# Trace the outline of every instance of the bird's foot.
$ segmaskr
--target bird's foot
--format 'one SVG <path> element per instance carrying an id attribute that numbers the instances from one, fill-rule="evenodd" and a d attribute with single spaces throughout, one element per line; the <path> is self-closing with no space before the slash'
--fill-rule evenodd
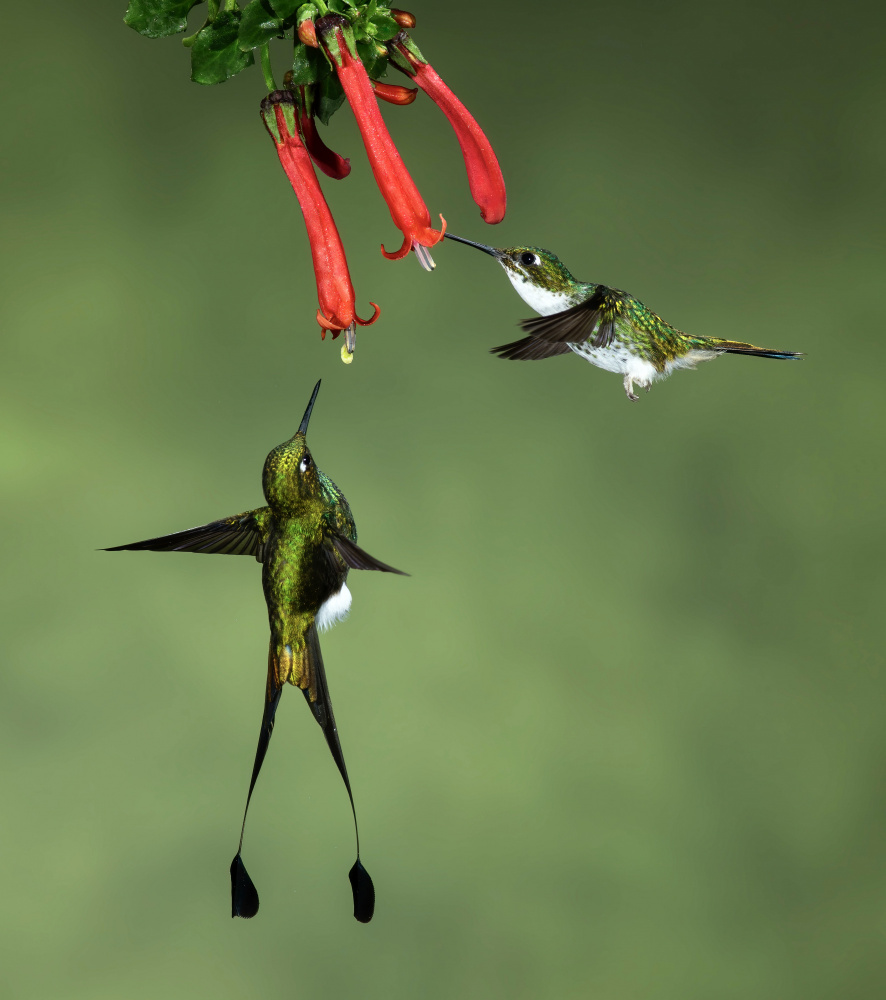
<path id="1" fill-rule="evenodd" d="M 639 397 L 633 393 L 633 380 L 629 375 L 625 375 L 624 380 L 624 388 L 628 399 L 632 401 L 638 401 Z"/>

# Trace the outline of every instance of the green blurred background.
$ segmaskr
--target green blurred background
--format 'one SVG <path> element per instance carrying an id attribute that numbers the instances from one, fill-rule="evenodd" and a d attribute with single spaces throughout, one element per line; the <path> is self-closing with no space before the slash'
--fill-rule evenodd
<path id="1" fill-rule="evenodd" d="M 416 2 L 418 44 L 487 130 L 508 180 L 509 216 L 496 230 L 481 224 L 449 125 L 427 99 L 384 113 L 428 205 L 460 235 L 503 245 L 532 243 L 556 250 L 579 277 L 627 288 L 681 329 L 808 353 L 798 365 L 729 356 L 626 402 L 619 379 L 571 357 L 535 364 L 506 364 L 488 355 L 529 314 L 492 260 L 452 243 L 438 249 L 436 273 L 381 259 L 378 243 L 399 244 L 346 108 L 323 135 L 354 163 L 350 179 L 325 185 L 348 251 L 361 313 L 378 300 L 383 319 L 361 333 L 350 369 L 312 321 L 316 296 L 298 207 L 258 117 L 262 78 L 255 69 L 218 88 L 192 85 L 179 39 L 149 41 L 123 26 L 123 2 L 9 9 L 3 92 L 6 185 L 2 258 L 3 669 L 0 673 L 4 998 L 584 998 L 666 1000 L 870 998 L 886 996 L 886 846 L 883 639 L 883 299 L 886 142 L 881 5 L 805 3 L 610 2 L 559 8 L 487 1 L 458 6 Z M 254 561 L 95 550 L 176 530 L 258 505 L 264 455 L 294 431 L 316 378 L 325 380 L 310 432 L 314 455 L 350 498 L 365 548 L 413 576 L 354 575 L 352 619 L 324 639 L 325 657 L 379 904 L 371 926 L 354 922 L 346 873 L 354 854 L 347 800 L 320 733 L 297 692 L 288 689 L 252 809 L 244 856 L 263 900 L 254 922 L 230 920 L 228 876 L 258 732 L 266 662 L 266 616 Z"/>

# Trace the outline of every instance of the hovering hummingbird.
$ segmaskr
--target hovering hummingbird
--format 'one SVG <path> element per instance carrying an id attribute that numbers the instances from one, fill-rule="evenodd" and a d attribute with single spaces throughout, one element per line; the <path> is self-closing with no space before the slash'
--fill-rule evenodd
<path id="1" fill-rule="evenodd" d="M 372 570 L 408 575 L 375 559 L 356 545 L 357 533 L 350 507 L 338 487 L 316 466 L 305 438 L 320 384 L 318 380 L 295 436 L 271 451 L 264 463 L 262 483 L 267 506 L 166 536 L 111 548 L 105 551 L 136 550 L 173 551 L 251 555 L 262 564 L 262 581 L 271 630 L 264 711 L 237 852 L 231 864 L 232 916 L 253 917 L 259 909 L 258 895 L 240 856 L 249 804 L 272 734 L 276 710 L 286 681 L 301 689 L 324 735 L 347 791 L 353 813 L 358 858 L 349 873 L 356 920 L 366 923 L 373 917 L 375 895 L 372 880 L 360 861 L 359 834 L 353 797 L 332 708 L 318 636 L 347 615 L 352 599 L 346 581 L 349 569 Z"/>
<path id="2" fill-rule="evenodd" d="M 501 358 L 512 360 L 538 360 L 574 352 L 599 368 L 623 375 L 625 393 L 632 402 L 639 398 L 633 391 L 634 382 L 649 392 L 652 382 L 666 378 L 676 369 L 693 369 L 700 362 L 713 359 L 724 352 L 779 359 L 800 359 L 801 354 L 771 350 L 732 340 L 689 336 L 667 323 L 628 293 L 601 284 L 578 282 L 554 254 L 538 247 L 494 248 L 447 233 L 445 237 L 476 248 L 498 260 L 520 297 L 541 316 L 520 322 L 528 337 L 490 350 Z"/>

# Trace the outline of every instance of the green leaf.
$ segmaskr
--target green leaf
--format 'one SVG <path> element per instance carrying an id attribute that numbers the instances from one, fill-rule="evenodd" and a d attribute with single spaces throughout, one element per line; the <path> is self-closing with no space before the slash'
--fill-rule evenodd
<path id="1" fill-rule="evenodd" d="M 342 104 L 345 98 L 344 92 L 336 76 L 331 72 L 323 77 L 317 85 L 315 95 L 314 114 L 327 126 L 332 116 Z"/>
<path id="2" fill-rule="evenodd" d="M 282 27 L 282 21 L 274 15 L 267 0 L 252 0 L 242 12 L 239 29 L 238 41 L 239 47 L 242 51 L 248 51 L 265 43 L 278 35 Z"/>
<path id="3" fill-rule="evenodd" d="M 208 85 L 224 82 L 255 62 L 252 52 L 244 52 L 239 48 L 238 39 L 240 16 L 240 10 L 221 11 L 212 24 L 207 24 L 197 35 L 191 50 L 192 70 L 191 79 L 195 82 Z"/>
<path id="4" fill-rule="evenodd" d="M 374 37 L 380 41 L 385 41 L 393 39 L 400 32 L 400 27 L 394 19 L 386 14 L 376 13 L 368 20 L 367 29 Z"/>
<path id="5" fill-rule="evenodd" d="M 305 85 L 316 82 L 319 77 L 324 62 L 319 50 L 311 48 L 303 44 L 295 45 L 293 57 L 292 73 L 293 73 L 292 81 L 293 85 Z"/>
<path id="6" fill-rule="evenodd" d="M 281 20 L 285 20 L 291 16 L 299 7 L 304 5 L 303 0 L 271 0 L 271 5 L 275 13 Z"/>
<path id="7" fill-rule="evenodd" d="M 386 73 L 387 65 L 387 57 L 379 55 L 374 42 L 364 41 L 357 41 L 357 52 L 369 76 L 375 80 Z"/>
<path id="8" fill-rule="evenodd" d="M 187 17 L 190 10 L 202 0 L 131 0 L 124 18 L 125 23 L 144 36 L 154 38 L 169 36 L 185 31 L 187 27 Z"/>

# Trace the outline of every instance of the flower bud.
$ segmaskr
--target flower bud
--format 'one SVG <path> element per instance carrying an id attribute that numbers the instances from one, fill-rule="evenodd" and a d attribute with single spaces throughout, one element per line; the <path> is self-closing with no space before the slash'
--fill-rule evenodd
<path id="1" fill-rule="evenodd" d="M 395 22 L 402 28 L 410 29 L 416 27 L 416 18 L 412 13 L 396 8 L 391 8 L 390 13 Z"/>
<path id="2" fill-rule="evenodd" d="M 370 81 L 377 98 L 385 101 L 391 104 L 404 106 L 413 103 L 418 92 L 418 88 L 409 88 L 399 85 L 388 84 L 373 80 Z"/>
<path id="3" fill-rule="evenodd" d="M 297 30 L 297 34 L 300 41 L 307 46 L 315 48 L 319 47 L 314 23 L 312 19 L 308 18 L 299 23 Z"/>

